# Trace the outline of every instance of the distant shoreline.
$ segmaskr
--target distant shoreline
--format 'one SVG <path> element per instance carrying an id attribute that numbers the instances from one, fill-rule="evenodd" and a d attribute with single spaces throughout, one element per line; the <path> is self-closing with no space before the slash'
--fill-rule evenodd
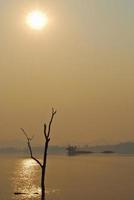
<path id="1" fill-rule="evenodd" d="M 107 154 L 107 151 L 113 152 L 117 154 L 134 154 L 134 142 L 123 142 L 125 143 L 121 143 L 112 145 L 101 145 L 91 146 L 87 145 L 79 146 L 77 147 L 81 150 L 79 151 L 89 151 L 94 153 L 95 154 L 102 153 Z M 0 154 L 18 154 L 25 155 L 29 154 L 29 152 L 27 148 L 21 149 L 23 148 L 7 147 L 2 147 L 1 145 L 0 150 Z M 49 149 L 49 154 L 56 154 L 58 155 L 63 154 L 67 154 L 67 149 L 66 151 L 67 146 L 60 146 L 56 145 L 58 146 L 50 146 Z M 33 148 L 33 152 L 36 154 L 41 154 L 43 150 L 43 147 L 41 146 L 34 146 Z"/>

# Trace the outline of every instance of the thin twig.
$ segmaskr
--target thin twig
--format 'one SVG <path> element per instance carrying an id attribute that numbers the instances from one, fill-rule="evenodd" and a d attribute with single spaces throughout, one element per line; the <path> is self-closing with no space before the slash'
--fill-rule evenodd
<path id="1" fill-rule="evenodd" d="M 34 158 L 31 145 L 30 141 L 34 138 L 32 137 L 33 138 L 29 138 L 27 133 L 26 132 L 22 127 L 21 130 L 25 136 L 27 140 L 27 143 L 29 150 L 31 158 L 38 163 L 41 168 L 42 168 L 42 165 L 40 161 L 35 157 Z"/>

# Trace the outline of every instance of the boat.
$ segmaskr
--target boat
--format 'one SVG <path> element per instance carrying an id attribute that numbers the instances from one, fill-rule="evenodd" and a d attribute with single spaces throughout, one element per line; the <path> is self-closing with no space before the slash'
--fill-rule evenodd
<path id="1" fill-rule="evenodd" d="M 94 152 L 91 151 L 82 149 L 78 149 L 78 147 L 77 146 L 73 146 L 69 145 L 66 149 L 69 156 L 77 155 L 82 154 L 90 154 Z"/>

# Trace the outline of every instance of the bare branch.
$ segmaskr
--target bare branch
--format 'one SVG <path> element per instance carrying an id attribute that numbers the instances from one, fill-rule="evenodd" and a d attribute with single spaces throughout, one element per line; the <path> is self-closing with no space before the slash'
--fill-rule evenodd
<path id="1" fill-rule="evenodd" d="M 30 141 L 33 139 L 33 135 L 32 138 L 29 138 L 27 133 L 26 132 L 22 127 L 21 130 L 24 134 L 27 140 L 27 143 L 30 154 L 31 158 L 37 162 L 40 166 L 42 169 L 42 164 L 41 163 L 38 159 L 33 156 L 33 154 L 31 145 Z"/>
<path id="2" fill-rule="evenodd" d="M 26 131 L 22 128 L 21 129 L 21 130 L 26 138 L 29 151 L 31 158 L 38 163 L 38 164 L 41 168 L 41 200 L 45 200 L 45 185 L 46 169 L 47 158 L 48 150 L 49 142 L 50 140 L 51 128 L 54 116 L 55 115 L 57 111 L 53 108 L 52 109 L 51 115 L 48 125 L 45 123 L 44 124 L 44 138 L 45 136 L 44 145 L 44 150 L 42 163 L 35 157 L 33 155 L 31 144 L 31 142 L 33 138 L 33 136 L 31 137 L 29 137 Z"/>
<path id="3" fill-rule="evenodd" d="M 44 135 L 46 139 L 47 137 L 47 126 L 45 122 L 44 127 Z"/>
<path id="4" fill-rule="evenodd" d="M 29 140 L 28 142 L 28 146 L 31 158 L 37 162 L 40 166 L 42 169 L 42 165 L 38 159 L 33 156 L 31 145 Z"/>
<path id="5" fill-rule="evenodd" d="M 55 115 L 57 111 L 55 110 L 53 109 L 55 108 L 52 108 L 52 112 L 50 122 L 49 123 L 47 136 L 50 141 L 49 135 L 50 137 L 51 126 L 54 116 Z"/>
<path id="6" fill-rule="evenodd" d="M 29 139 L 29 138 L 27 134 L 23 128 L 20 128 L 21 130 L 24 134 L 27 139 L 28 141 Z"/>

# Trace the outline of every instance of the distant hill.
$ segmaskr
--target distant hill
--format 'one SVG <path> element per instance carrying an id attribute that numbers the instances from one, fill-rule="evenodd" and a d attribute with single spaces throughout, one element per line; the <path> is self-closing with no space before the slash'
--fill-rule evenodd
<path id="1" fill-rule="evenodd" d="M 123 142 L 125 143 L 121 143 L 112 145 L 101 145 L 93 146 L 88 148 L 89 150 L 97 153 L 100 152 L 106 151 L 108 150 L 116 152 L 114 153 L 129 154 L 133 154 L 134 152 L 134 142 Z"/>
<path id="2" fill-rule="evenodd" d="M 28 148 L 20 149 L 21 148 L 9 147 L 0 147 L 0 153 L 7 154 L 19 154 L 17 153 L 25 154 L 29 153 L 29 152 Z M 65 147 L 57 146 L 50 146 L 48 149 L 48 153 L 51 154 L 61 154 L 65 153 Z M 31 149 L 33 149 L 33 153 L 39 154 L 43 153 L 44 148 L 41 146 L 36 146 Z"/>
<path id="3" fill-rule="evenodd" d="M 80 147 L 83 149 L 88 149 L 88 150 L 96 153 L 100 153 L 106 151 L 112 151 L 116 153 L 125 154 L 134 154 L 134 142 L 125 142 L 123 143 L 116 144 L 110 145 L 103 145 L 89 146 L 85 148 L 86 147 Z M 0 153 L 10 154 L 14 154 L 18 153 L 25 154 L 29 153 L 28 150 L 28 148 L 21 149 L 12 147 L 0 147 Z M 66 147 L 62 146 L 50 146 L 48 150 L 48 153 L 51 154 L 65 154 L 66 152 Z M 41 154 L 43 151 L 43 147 L 39 146 L 35 146 L 37 147 L 33 147 L 33 152 L 37 154 Z"/>
<path id="4" fill-rule="evenodd" d="M 0 147 L 0 153 L 13 153 L 20 152 L 20 150 L 13 147 Z"/>

